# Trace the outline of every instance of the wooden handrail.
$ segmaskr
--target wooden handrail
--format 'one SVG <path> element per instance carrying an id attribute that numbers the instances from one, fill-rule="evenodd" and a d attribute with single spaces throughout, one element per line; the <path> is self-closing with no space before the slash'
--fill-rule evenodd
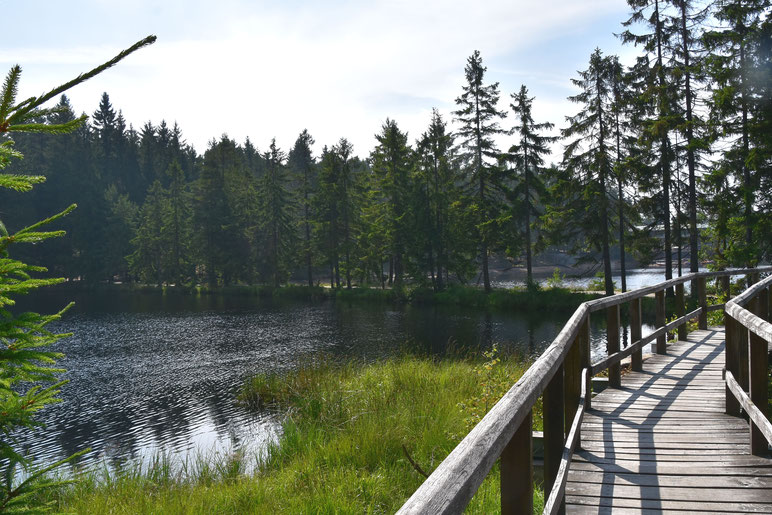
<path id="1" fill-rule="evenodd" d="M 698 308 L 693 311 L 659 328 L 640 340 L 629 345 L 624 349 L 592 365 L 589 373 L 593 376 L 604 370 L 608 369 L 611 365 L 619 362 L 633 353 L 641 349 L 645 345 L 650 343 L 660 336 L 672 331 L 674 329 L 685 324 L 690 320 L 698 316 L 702 313 L 702 308 Z"/>
<path id="2" fill-rule="evenodd" d="M 463 511 L 499 457 L 504 453 L 508 460 L 516 458 L 524 463 L 531 462 L 531 411 L 537 399 L 544 393 L 548 386 L 554 391 L 554 385 L 562 385 L 564 360 L 574 346 L 582 344 L 582 369 L 614 365 L 625 356 L 633 354 L 633 363 L 640 362 L 640 353 L 642 346 L 696 316 L 700 318 L 700 326 L 706 326 L 705 278 L 772 272 L 772 267 L 763 268 L 693 273 L 652 286 L 582 303 L 576 310 L 548 348 L 466 436 L 403 505 L 397 513 L 404 514 L 431 513 L 459 513 Z M 667 325 L 663 324 L 655 333 L 639 340 L 624 350 L 613 349 L 612 356 L 591 367 L 589 361 L 589 315 L 593 312 L 618 306 L 687 282 L 696 280 L 700 297 L 700 308 Z M 532 498 L 532 479 L 531 472 L 512 474 L 518 481 L 525 481 L 529 484 L 515 485 L 505 484 L 516 467 L 502 463 L 502 512 L 528 511 Z M 581 381 L 585 394 L 580 399 L 573 421 L 591 404 L 591 394 L 587 386 L 589 376 L 583 373 Z M 563 429 L 545 432 L 545 447 L 553 448 L 552 442 L 546 441 L 559 437 L 563 443 L 563 458 L 567 447 L 571 447 L 572 424 L 567 445 Z M 545 478 L 545 484 L 554 484 L 553 489 L 559 493 L 563 481 L 560 477 L 563 461 L 562 456 L 554 477 Z M 563 498 L 561 494 L 550 506 L 562 506 Z M 514 507 L 512 499 L 523 504 Z M 521 457 L 523 449 L 529 455 Z M 571 378 L 579 375 L 572 371 Z"/>
<path id="3" fill-rule="evenodd" d="M 742 388 L 738 383 L 731 371 L 727 371 L 725 379 L 727 386 L 732 393 L 746 412 L 753 423 L 758 426 L 765 437 L 767 441 L 768 445 L 772 445 L 772 424 L 760 410 L 751 400 L 747 393 Z"/>
<path id="4" fill-rule="evenodd" d="M 752 285 L 732 300 L 727 300 L 724 310 L 726 330 L 726 395 L 725 404 L 727 414 L 738 415 L 740 406 L 750 417 L 750 448 L 752 454 L 761 455 L 767 454 L 772 438 L 772 428 L 762 410 L 766 410 L 768 403 L 768 385 L 769 347 L 772 342 L 772 324 L 763 317 L 769 317 L 769 300 L 772 275 Z M 747 387 L 749 395 L 744 391 Z"/>

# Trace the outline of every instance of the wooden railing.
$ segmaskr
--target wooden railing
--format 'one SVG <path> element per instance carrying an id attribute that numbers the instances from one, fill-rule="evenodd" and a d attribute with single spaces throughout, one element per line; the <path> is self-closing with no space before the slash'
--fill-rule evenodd
<path id="1" fill-rule="evenodd" d="M 772 276 L 770 276 L 752 286 L 735 298 L 727 302 L 725 308 L 726 350 L 726 414 L 741 416 L 741 409 L 745 411 L 750 421 L 750 450 L 753 455 L 764 455 L 768 453 L 768 445 L 772 444 L 772 426 L 765 414 L 768 404 L 768 386 L 769 346 L 772 341 L 772 324 L 770 324 L 770 288 L 772 284 Z"/>
<path id="2" fill-rule="evenodd" d="M 580 441 L 581 420 L 585 411 L 591 407 L 591 376 L 608 368 L 609 386 L 618 387 L 621 383 L 620 361 L 630 355 L 632 370 L 641 370 L 643 346 L 656 340 L 656 352 L 665 353 L 667 332 L 677 329 L 680 340 L 686 337 L 687 321 L 697 317 L 699 329 L 707 329 L 707 312 L 725 307 L 707 306 L 706 283 L 707 278 L 720 278 L 724 290 L 728 293 L 730 275 L 753 275 L 772 271 L 772 267 L 741 270 L 693 273 L 652 286 L 583 303 L 576 310 L 549 347 L 434 471 L 399 510 L 399 514 L 458 513 L 463 511 L 497 460 L 500 459 L 501 513 L 533 513 L 532 408 L 541 395 L 543 403 L 544 447 L 544 491 L 547 496 L 544 513 L 557 513 L 564 510 L 564 492 L 568 469 L 574 450 Z M 590 334 L 590 314 L 605 309 L 607 325 L 607 357 L 596 363 L 591 363 Z M 641 298 L 654 293 L 656 301 L 656 331 L 642 338 Z M 620 351 L 620 307 L 629 303 L 631 345 Z M 697 309 L 685 314 L 684 284 L 690 281 L 697 294 Z M 674 288 L 676 320 L 666 324 L 666 292 Z"/>

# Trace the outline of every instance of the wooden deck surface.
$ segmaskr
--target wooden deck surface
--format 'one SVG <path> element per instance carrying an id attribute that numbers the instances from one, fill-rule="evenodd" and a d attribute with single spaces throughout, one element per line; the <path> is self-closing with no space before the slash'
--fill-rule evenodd
<path id="1" fill-rule="evenodd" d="M 772 513 L 772 459 L 749 455 L 749 429 L 745 420 L 724 414 L 725 388 L 722 378 L 724 339 L 723 328 L 690 332 L 687 341 L 669 345 L 667 355 L 655 355 L 644 361 L 643 372 L 632 372 L 622 377 L 622 389 L 607 389 L 593 398 L 591 410 L 586 413 L 582 426 L 581 444 L 571 464 L 566 491 L 566 512 L 593 513 L 630 513 L 671 511 L 736 513 L 743 512 Z"/>

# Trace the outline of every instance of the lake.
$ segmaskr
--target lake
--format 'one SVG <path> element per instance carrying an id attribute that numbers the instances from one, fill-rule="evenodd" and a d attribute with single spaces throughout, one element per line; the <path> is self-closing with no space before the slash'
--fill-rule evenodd
<path id="1" fill-rule="evenodd" d="M 238 404 L 236 395 L 245 378 L 260 372 L 280 372 L 318 359 L 370 361 L 408 351 L 434 355 L 489 348 L 495 342 L 505 351 L 537 357 L 559 332 L 572 311 L 524 313 L 437 306 L 396 306 L 376 303 L 350 304 L 342 301 L 294 302 L 269 302 L 250 297 L 119 292 L 84 293 L 36 292 L 34 299 L 24 299 L 24 308 L 50 314 L 73 299 L 77 304 L 53 329 L 75 335 L 57 343 L 54 349 L 67 355 L 60 363 L 69 382 L 62 389 L 62 402 L 40 412 L 46 428 L 20 435 L 25 446 L 39 461 L 50 462 L 90 446 L 92 450 L 82 462 L 117 466 L 129 460 L 143 460 L 163 454 L 177 460 L 239 451 L 254 456 L 279 434 L 280 424 L 276 414 L 251 412 Z M 601 320 L 592 320 L 593 353 L 599 356 L 605 350 L 605 331 Z"/>

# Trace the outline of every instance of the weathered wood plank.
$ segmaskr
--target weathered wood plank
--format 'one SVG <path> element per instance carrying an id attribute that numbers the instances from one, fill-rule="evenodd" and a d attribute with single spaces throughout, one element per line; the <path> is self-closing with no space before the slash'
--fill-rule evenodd
<path id="1" fill-rule="evenodd" d="M 772 504 L 762 503 L 709 502 L 702 502 L 697 507 L 693 501 L 665 501 L 630 499 L 623 498 L 615 499 L 603 497 L 602 498 L 576 495 L 567 496 L 567 510 L 569 505 L 585 505 L 606 507 L 621 508 L 631 508 L 643 510 L 655 510 L 656 513 L 660 513 L 664 510 L 673 510 L 684 511 L 693 513 L 704 512 L 735 513 L 772 513 Z"/>
<path id="2" fill-rule="evenodd" d="M 711 488 L 688 487 L 646 486 L 630 486 L 626 485 L 589 483 L 579 484 L 572 482 L 566 486 L 566 495 L 574 494 L 588 496 L 610 497 L 616 499 L 624 498 L 645 500 L 719 502 L 728 500 L 739 503 L 766 503 L 772 509 L 772 492 L 762 489 L 740 488 L 723 488 L 719 489 Z"/>
<path id="3" fill-rule="evenodd" d="M 772 476 L 727 476 L 705 475 L 684 476 L 676 475 L 634 474 L 621 473 L 617 474 L 610 474 L 598 471 L 572 471 L 568 472 L 571 480 L 578 483 L 609 483 L 622 485 L 688 487 L 719 488 L 723 487 L 736 488 L 772 488 Z"/>
<path id="4" fill-rule="evenodd" d="M 723 331 L 713 329 L 696 331 L 688 336 L 688 341 L 667 345 L 667 354 L 652 356 L 643 363 L 643 371 L 625 374 L 620 388 L 606 390 L 593 398 L 593 409 L 586 413 L 583 421 L 581 448 L 574 456 L 566 486 L 566 505 L 569 512 L 581 507 L 598 509 L 663 510 L 753 511 L 764 512 L 772 509 L 772 459 L 749 455 L 748 426 L 742 419 L 723 414 L 726 406 L 725 385 L 722 375 L 724 362 Z"/>

